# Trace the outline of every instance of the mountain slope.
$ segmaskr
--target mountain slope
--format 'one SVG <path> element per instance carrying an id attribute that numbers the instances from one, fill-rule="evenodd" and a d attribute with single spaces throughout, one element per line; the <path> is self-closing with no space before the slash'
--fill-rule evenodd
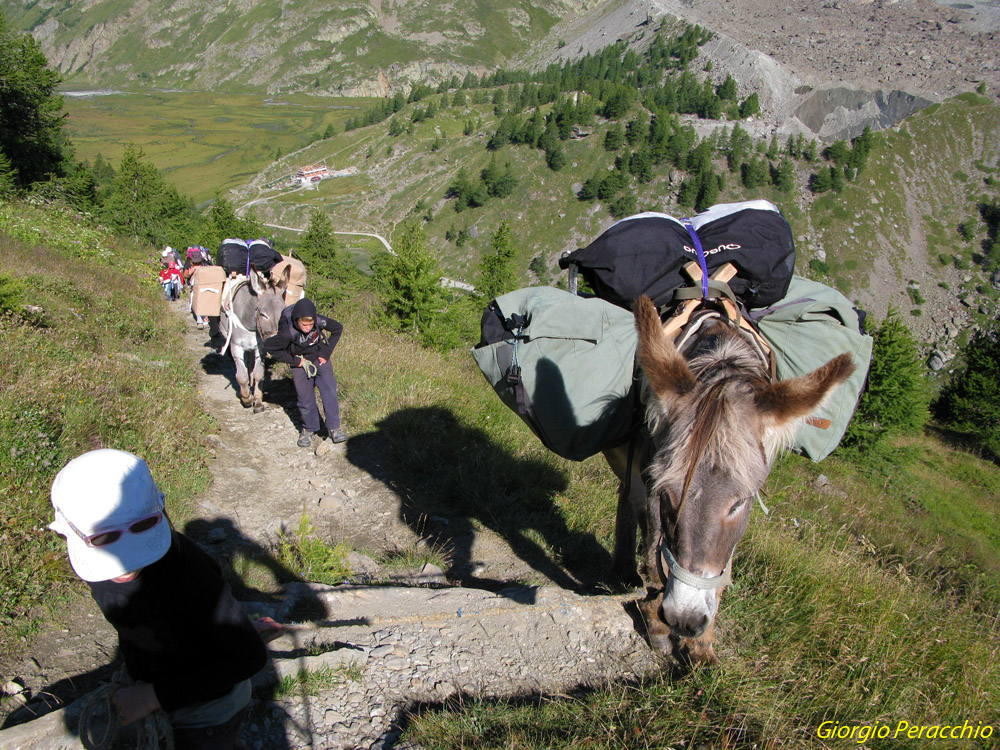
<path id="1" fill-rule="evenodd" d="M 460 3 L 358 1 L 334 5 L 297 0 L 232 0 L 220 3 L 114 0 L 86 4 L 65 2 L 4 2 L 3 9 L 13 26 L 30 31 L 39 40 L 51 64 L 75 85 L 125 86 L 146 85 L 195 89 L 268 92 L 308 91 L 319 94 L 380 95 L 425 78 L 439 79 L 498 66 L 544 35 L 560 17 L 586 4 L 581 0 L 503 0 L 487 3 Z"/>

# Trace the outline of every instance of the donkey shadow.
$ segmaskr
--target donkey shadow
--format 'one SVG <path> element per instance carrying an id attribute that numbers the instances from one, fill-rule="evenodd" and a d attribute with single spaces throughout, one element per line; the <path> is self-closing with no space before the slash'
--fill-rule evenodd
<path id="1" fill-rule="evenodd" d="M 461 424 L 449 410 L 439 407 L 403 408 L 378 423 L 379 432 L 353 437 L 347 444 L 346 456 L 352 463 L 384 481 L 401 499 L 400 518 L 432 547 L 443 551 L 450 564 L 447 576 L 468 586 L 498 590 L 515 583 L 508 579 L 486 577 L 491 571 L 475 558 L 473 544 L 480 524 L 496 532 L 522 561 L 563 588 L 580 591 L 594 590 L 603 584 L 610 569 L 610 555 L 591 534 L 572 530 L 555 504 L 555 495 L 568 487 L 565 475 L 546 462 L 513 456 L 481 430 Z"/>

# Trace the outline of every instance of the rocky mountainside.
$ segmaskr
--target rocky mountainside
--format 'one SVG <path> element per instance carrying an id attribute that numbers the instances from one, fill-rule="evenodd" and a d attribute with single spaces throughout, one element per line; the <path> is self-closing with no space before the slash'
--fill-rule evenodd
<path id="1" fill-rule="evenodd" d="M 511 0 L 489 3 L 371 0 L 332 4 L 303 1 L 239 0 L 217 3 L 116 0 L 101 3 L 35 2 L 4 2 L 1 6 L 13 26 L 32 31 L 50 61 L 72 85 L 129 87 L 151 85 L 158 87 L 279 93 L 304 91 L 324 95 L 383 96 L 419 80 L 434 80 L 492 68 L 520 55 L 527 45 L 540 38 L 565 15 L 594 4 L 592 0 Z"/>
<path id="2" fill-rule="evenodd" d="M 486 4 L 386 0 L 330 5 L 300 1 L 240 0 L 206 5 L 188 2 L 116 0 L 88 4 L 5 0 L 0 6 L 13 25 L 30 31 L 69 84 L 76 86 L 155 87 L 354 96 L 385 96 L 424 80 L 432 84 L 501 67 L 538 67 L 599 49 L 620 38 L 641 44 L 651 24 L 678 19 L 710 28 L 718 36 L 702 50 L 719 78 L 731 72 L 744 92 L 760 92 L 764 125 L 785 132 L 804 132 L 829 140 L 857 135 L 865 125 L 888 127 L 925 105 L 986 84 L 991 92 L 1000 87 L 1000 59 L 986 51 L 1000 47 L 1000 2 L 985 0 L 947 5 L 929 0 L 829 0 L 789 4 L 765 0 L 515 0 Z"/>

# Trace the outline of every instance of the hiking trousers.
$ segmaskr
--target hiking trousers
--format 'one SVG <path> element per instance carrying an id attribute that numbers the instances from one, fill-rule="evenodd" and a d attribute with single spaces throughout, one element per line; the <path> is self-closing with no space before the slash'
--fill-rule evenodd
<path id="1" fill-rule="evenodd" d="M 310 378 L 302 367 L 292 367 L 292 374 L 297 396 L 297 405 L 304 429 L 314 433 L 320 430 L 320 416 L 315 392 L 318 388 L 323 403 L 327 428 L 330 432 L 340 428 L 340 419 L 336 380 L 331 363 L 328 361 L 320 366 L 317 362 L 317 374 L 315 378 Z"/>

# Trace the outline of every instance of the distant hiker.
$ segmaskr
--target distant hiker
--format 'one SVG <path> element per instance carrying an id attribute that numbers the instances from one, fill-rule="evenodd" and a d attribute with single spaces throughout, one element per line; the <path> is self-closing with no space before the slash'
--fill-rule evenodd
<path id="1" fill-rule="evenodd" d="M 303 426 L 296 445 L 310 448 L 312 435 L 320 430 L 320 417 L 314 388 L 318 388 L 323 402 L 326 424 L 331 440 L 335 443 L 346 442 L 347 436 L 341 428 L 336 379 L 330 361 L 330 357 L 340 338 L 343 330 L 342 324 L 331 318 L 317 315 L 315 305 L 309 298 L 302 298 L 292 306 L 285 308 L 281 315 L 278 334 L 263 342 L 264 351 L 271 354 L 274 359 L 292 365 L 292 374 L 297 396 L 297 403 Z M 328 332 L 329 336 L 323 336 L 323 331 Z"/>
<path id="2" fill-rule="evenodd" d="M 172 301 L 179 299 L 183 282 L 182 273 L 173 260 L 169 260 L 165 268 L 162 269 L 159 275 L 159 279 L 164 291 L 165 296 L 167 300 Z"/>
<path id="3" fill-rule="evenodd" d="M 192 255 L 189 247 L 188 261 L 182 272 L 185 285 L 190 290 L 194 283 L 193 279 L 196 273 L 203 265 L 204 259 L 200 254 Z M 208 325 L 210 329 L 210 334 L 213 338 L 219 334 L 219 318 L 215 315 L 214 334 L 212 331 L 211 321 L 208 316 L 199 315 L 193 308 L 194 298 L 192 294 L 189 304 L 189 307 L 195 320 L 198 329 L 203 329 Z"/>
<path id="4" fill-rule="evenodd" d="M 50 492 L 56 520 L 48 527 L 66 537 L 68 555 L 74 571 L 89 584 L 93 598 L 119 637 L 119 647 L 132 683 L 115 691 L 112 700 L 126 725 L 162 709 L 173 728 L 174 748 L 246 748 L 239 731 L 251 696 L 250 678 L 264 667 L 268 656 L 263 642 L 281 634 L 281 625 L 266 617 L 252 624 L 232 594 L 218 564 L 189 538 L 173 529 L 165 511 L 164 500 L 144 460 L 123 450 L 101 449 L 87 452 L 67 463 L 55 478 Z"/>

